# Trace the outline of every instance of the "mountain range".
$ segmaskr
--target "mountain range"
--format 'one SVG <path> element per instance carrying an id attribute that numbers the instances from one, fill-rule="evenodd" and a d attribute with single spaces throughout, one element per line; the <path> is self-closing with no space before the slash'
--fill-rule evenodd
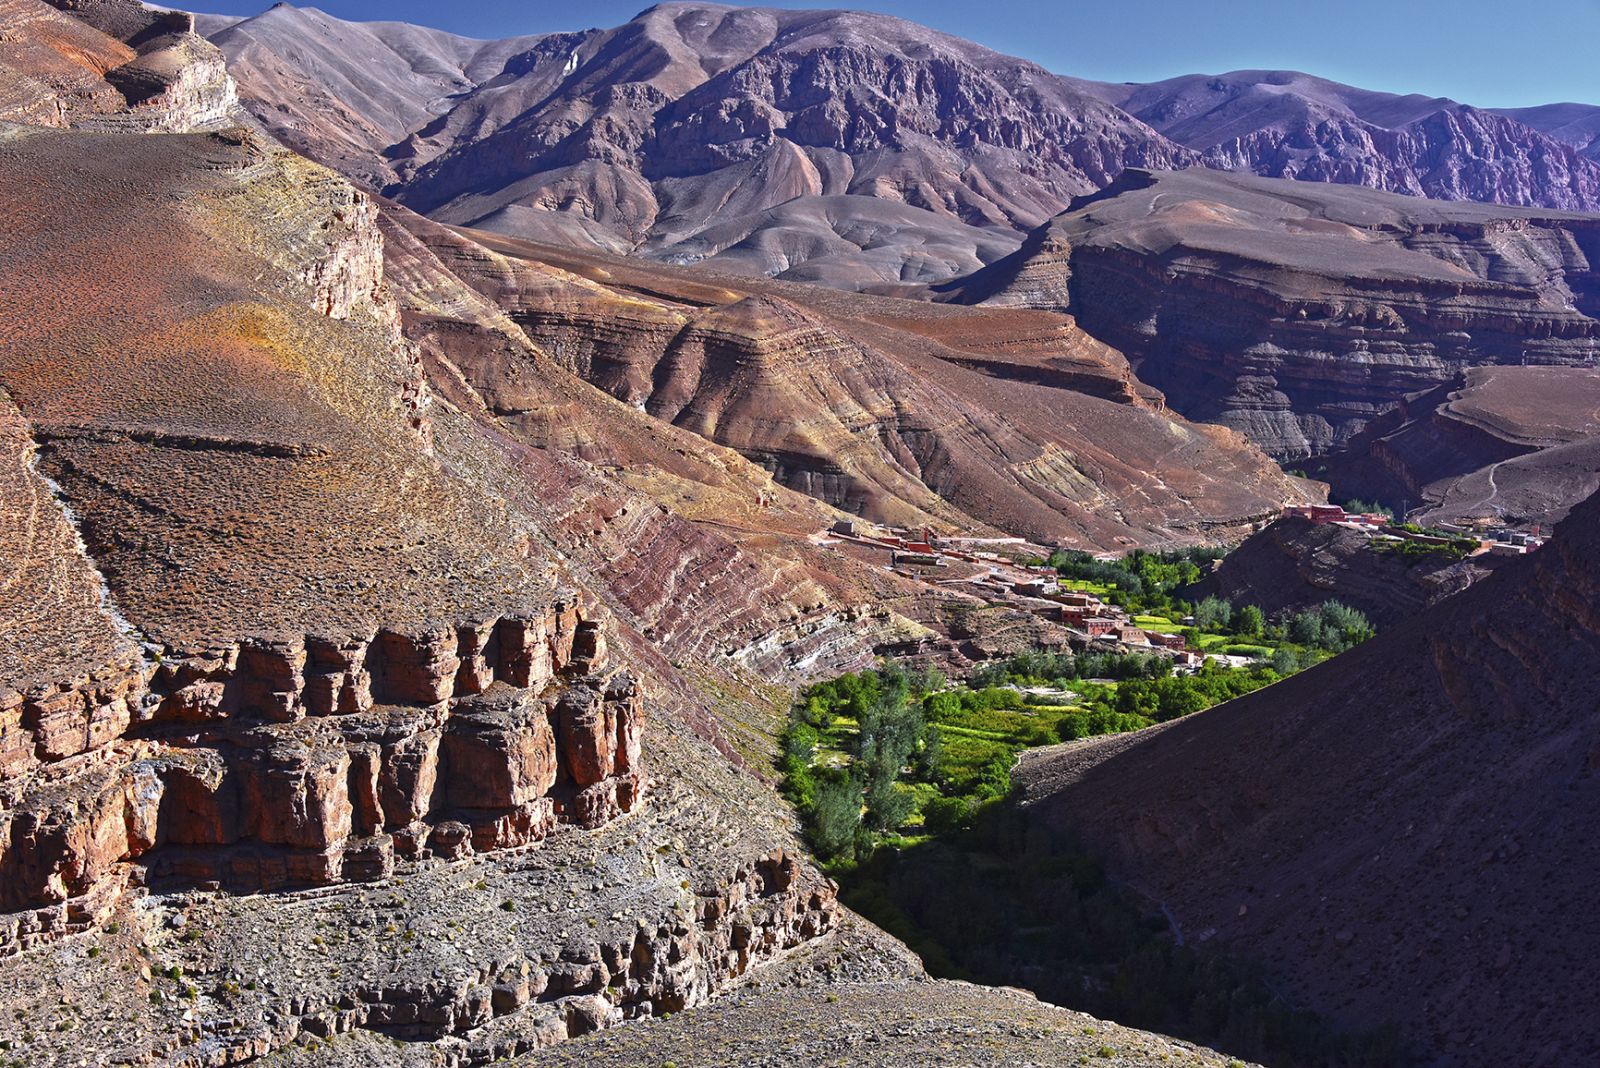
<path id="1" fill-rule="evenodd" d="M 1132 167 L 1167 169 L 1199 166 L 1315 181 L 1350 183 L 1414 195 L 1582 211 L 1600 210 L 1599 109 L 1573 104 L 1495 113 L 1444 99 L 1370 92 L 1292 72 L 1249 71 L 1128 86 L 1078 80 L 900 19 L 858 12 L 772 10 L 679 2 L 655 5 L 620 27 L 483 42 L 399 23 L 352 23 L 284 3 L 247 20 L 202 15 L 199 25 L 224 52 L 246 104 L 276 137 L 365 185 L 441 221 L 535 239 L 856 289 L 939 280 L 963 274 L 1016 249 L 1022 234 Z"/>
<path id="2" fill-rule="evenodd" d="M 1593 108 L 1567 104 L 1503 114 L 1266 71 L 1121 86 L 1073 80 L 907 22 L 874 15 L 668 3 L 613 29 L 482 42 L 399 23 L 353 24 L 283 4 L 251 19 L 188 15 L 127 0 L 0 0 L 0 689 L 0 1063 L 327 1066 L 945 1064 L 1239 1067 L 1235 1054 L 1300 1068 L 1573 1064 L 1600 1040 L 1593 1001 L 1600 645 L 1600 249 Z M 1327 521 L 1327 497 L 1418 501 L 1412 517 L 1503 526 L 1491 547 L 1453 531 Z M 857 860 L 827 868 L 810 853 L 832 821 Z M 1028 989 L 1117 1018 L 1116 1023 L 1035 1001 Z"/>

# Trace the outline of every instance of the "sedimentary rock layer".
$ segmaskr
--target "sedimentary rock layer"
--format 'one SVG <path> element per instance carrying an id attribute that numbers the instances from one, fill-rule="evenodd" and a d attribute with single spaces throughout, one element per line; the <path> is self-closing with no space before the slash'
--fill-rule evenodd
<path id="1" fill-rule="evenodd" d="M 1428 520 L 1459 523 L 1479 520 L 1548 529 L 1600 485 L 1600 375 L 1592 367 L 1495 366 L 1471 368 L 1435 389 L 1407 397 L 1315 468 L 1344 494 L 1383 501 L 1415 512 Z"/>
<path id="2" fill-rule="evenodd" d="M 941 291 L 948 298 L 1071 310 L 1085 330 L 1126 352 L 1139 374 L 1185 414 L 1237 428 L 1279 459 L 1299 458 L 1335 449 L 1402 397 L 1451 380 L 1465 367 L 1486 364 L 1579 364 L 1600 356 L 1599 217 L 1426 201 L 1342 186 L 1295 183 L 1192 170 L 1171 174 L 1130 171 L 1101 194 L 1084 199 L 1033 237 L 1024 252 Z"/>
<path id="3" fill-rule="evenodd" d="M 1103 547 L 1215 537 L 1306 493 L 1234 436 L 1177 420 L 1131 375 L 1119 354 L 1085 336 L 1067 316 L 1026 311 L 967 310 L 665 269 L 472 233 L 499 253 L 492 257 L 412 215 L 405 225 L 456 272 L 497 303 L 531 341 L 564 365 L 619 399 L 671 424 L 738 451 L 784 485 L 875 520 L 948 529 L 983 524 L 1048 540 Z M 532 375 L 517 382 L 499 356 L 478 391 L 508 421 L 532 428 L 550 415 L 526 399 Z"/>

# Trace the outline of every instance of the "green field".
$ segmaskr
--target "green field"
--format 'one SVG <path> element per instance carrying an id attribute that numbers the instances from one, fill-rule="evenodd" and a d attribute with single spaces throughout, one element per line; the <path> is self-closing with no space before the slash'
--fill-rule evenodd
<path id="1" fill-rule="evenodd" d="M 1062 578 L 1058 580 L 1063 589 L 1079 592 L 1084 592 L 1099 597 L 1106 597 L 1115 587 L 1108 584 L 1081 579 Z"/>

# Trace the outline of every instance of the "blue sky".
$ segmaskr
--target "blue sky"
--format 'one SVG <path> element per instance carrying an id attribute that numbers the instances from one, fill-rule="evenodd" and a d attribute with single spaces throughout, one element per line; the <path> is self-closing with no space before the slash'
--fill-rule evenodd
<path id="1" fill-rule="evenodd" d="M 1600 36 L 1600 0 L 1339 0 L 1314 4 L 1299 0 L 1112 0 L 864 0 L 844 6 L 899 15 L 1037 62 L 1058 73 L 1109 81 L 1150 81 L 1179 74 L 1253 68 L 1293 68 L 1372 89 L 1446 96 L 1483 107 L 1509 107 L 1573 100 L 1600 104 L 1600 64 L 1594 60 Z M 312 5 L 343 18 L 407 20 L 473 36 L 490 37 L 615 25 L 638 13 L 649 0 L 590 0 L 584 3 L 553 3 L 548 0 L 461 0 L 443 5 L 435 0 L 319 0 Z M 255 14 L 269 4 L 257 0 L 193 0 L 199 9 L 228 14 Z M 763 6 L 824 7 L 827 2 L 777 2 Z"/>

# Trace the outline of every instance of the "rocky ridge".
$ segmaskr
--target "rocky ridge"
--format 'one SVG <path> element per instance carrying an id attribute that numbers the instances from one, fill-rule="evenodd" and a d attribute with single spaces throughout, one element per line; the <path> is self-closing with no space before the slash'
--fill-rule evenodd
<path id="1" fill-rule="evenodd" d="M 208 18 L 204 27 L 227 55 L 253 113 L 286 143 L 437 219 L 523 238 L 683 263 L 713 261 L 724 269 L 859 290 L 936 282 L 968 273 L 1013 252 L 1021 234 L 1131 168 L 1197 167 L 1365 187 L 1417 196 L 1582 211 L 1600 210 L 1600 175 L 1581 105 L 1500 114 L 1442 99 L 1374 93 L 1293 72 L 1244 71 L 1143 85 L 1094 83 L 1063 76 L 905 21 L 859 12 L 789 11 L 671 2 L 654 6 L 619 27 L 481 42 L 401 23 L 351 23 L 282 4 L 248 20 Z"/>
<path id="2" fill-rule="evenodd" d="M 1293 71 L 1246 70 L 1217 75 L 1188 75 L 1149 84 L 1094 84 L 1097 94 L 1198 155 L 1211 168 L 1308 181 L 1348 184 L 1442 200 L 1468 200 L 1586 212 L 1600 211 L 1600 176 L 1579 122 L 1562 124 L 1542 109 L 1503 110 L 1481 109 L 1443 98 L 1373 92 Z"/>
<path id="3" fill-rule="evenodd" d="M 1593 216 L 1427 201 L 1336 185 L 1315 185 L 1192 170 L 1169 174 L 1129 171 L 1101 194 L 1084 199 L 1033 236 L 1024 252 L 935 291 L 947 299 L 1070 310 L 1086 331 L 1127 353 L 1135 369 L 1188 416 L 1233 426 L 1282 460 L 1335 450 L 1404 396 L 1453 380 L 1465 367 L 1483 364 L 1585 364 L 1597 356 L 1595 264 L 1600 252 L 1600 220 Z"/>
<path id="4" fill-rule="evenodd" d="M 87 129 L 188 132 L 235 124 L 245 116 L 221 51 L 194 31 L 193 17 L 181 12 L 158 12 L 118 0 L 64 1 L 54 7 L 40 0 L 7 0 L 0 17 L 8 28 L 0 43 L 0 73 L 5 86 L 0 92 L 0 121 Z M 77 18 L 57 11 L 57 6 L 73 11 Z"/>

